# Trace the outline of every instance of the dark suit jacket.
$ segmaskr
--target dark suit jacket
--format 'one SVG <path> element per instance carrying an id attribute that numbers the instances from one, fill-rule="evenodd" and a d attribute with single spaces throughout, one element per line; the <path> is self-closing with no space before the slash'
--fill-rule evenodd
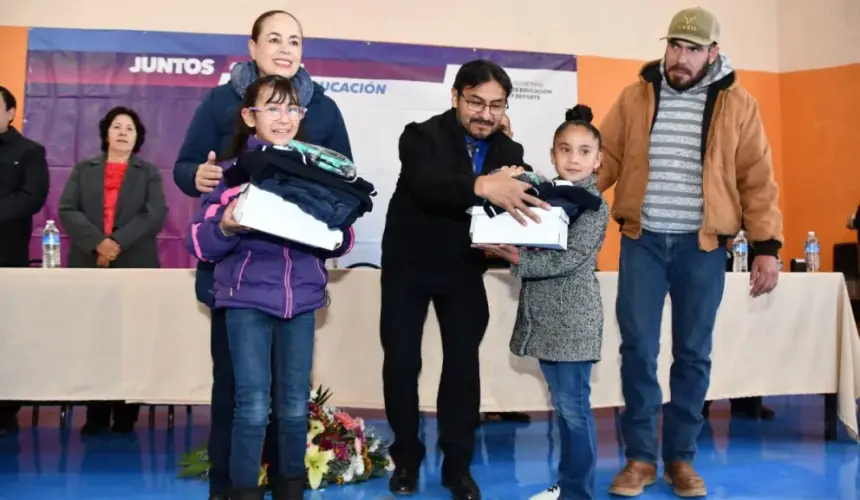
<path id="1" fill-rule="evenodd" d="M 132 155 L 121 186 L 117 202 L 114 227 L 110 238 L 117 242 L 122 250 L 119 256 L 110 266 L 116 268 L 158 268 L 159 262 L 156 237 L 164 225 L 168 209 L 165 200 L 161 175 L 157 167 Z M 59 206 L 59 219 L 71 243 L 68 259 L 68 267 L 96 267 L 97 257 L 96 248 L 106 237 L 104 227 L 104 198 L 105 156 L 101 155 L 81 162 L 75 166 L 61 196 Z"/>
<path id="2" fill-rule="evenodd" d="M 15 128 L 10 127 L 6 132 L 0 135 L 0 236 L 0 266 L 27 266 L 30 258 L 29 248 L 32 232 L 32 217 L 43 208 L 49 189 L 49 174 L 45 150 L 43 146 L 22 136 Z"/>
<path id="3" fill-rule="evenodd" d="M 860 205 L 858 205 L 857 210 L 854 217 L 854 229 L 857 234 L 857 241 L 859 245 L 860 243 Z"/>
<path id="4" fill-rule="evenodd" d="M 467 211 L 480 201 L 474 193 L 475 173 L 466 145 L 466 132 L 456 117 L 456 110 L 452 109 L 421 123 L 409 123 L 400 136 L 399 149 L 401 172 L 388 207 L 382 243 L 382 270 L 426 270 L 456 272 L 470 269 L 486 271 L 486 263 L 482 252 L 471 249 L 471 238 L 469 233 L 471 218 Z M 522 166 L 530 170 L 523 160 L 523 147 L 500 131 L 487 138 L 488 146 L 481 173 L 487 173 L 504 166 Z"/>

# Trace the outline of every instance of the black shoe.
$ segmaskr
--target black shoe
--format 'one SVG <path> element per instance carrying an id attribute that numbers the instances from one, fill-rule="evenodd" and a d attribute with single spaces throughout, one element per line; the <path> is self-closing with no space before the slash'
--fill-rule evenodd
<path id="1" fill-rule="evenodd" d="M 114 422 L 114 423 L 111 429 L 112 433 L 125 435 L 130 434 L 134 432 L 135 422 Z"/>
<path id="2" fill-rule="evenodd" d="M 417 469 L 412 469 L 400 468 L 396 468 L 389 481 L 389 490 L 396 495 L 412 495 L 416 493 L 418 489 L 418 484 L 419 474 Z"/>
<path id="3" fill-rule="evenodd" d="M 755 420 L 771 420 L 776 416 L 773 410 L 763 405 L 761 397 L 752 397 L 750 398 L 742 398 L 731 401 L 731 414 L 738 417 Z"/>
<path id="4" fill-rule="evenodd" d="M 2 417 L 2 421 L 0 421 L 0 435 L 13 435 L 17 434 L 20 430 L 18 421 L 16 415 L 12 415 L 7 417 Z"/>
<path id="5" fill-rule="evenodd" d="M 92 422 L 88 421 L 83 425 L 81 429 L 81 433 L 85 435 L 96 435 L 101 434 L 109 430 L 109 425 L 106 423 L 96 422 Z"/>
<path id="6" fill-rule="evenodd" d="M 452 497 L 456 500 L 481 500 L 482 496 L 479 488 L 474 480 L 469 474 L 454 478 L 450 478 L 444 475 L 442 477 L 442 486 L 450 490 Z"/>
<path id="7" fill-rule="evenodd" d="M 776 413 L 771 409 L 764 406 L 757 408 L 749 408 L 733 409 L 731 413 L 734 416 L 747 419 L 756 420 L 763 420 L 765 421 L 774 419 Z"/>
<path id="8" fill-rule="evenodd" d="M 302 500 L 303 498 L 305 486 L 305 479 L 304 475 L 299 477 L 291 478 L 276 478 L 270 483 L 273 496 L 273 500 Z"/>
<path id="9" fill-rule="evenodd" d="M 263 489 L 256 487 L 250 488 L 236 489 L 232 490 L 229 496 L 229 500 L 264 500 L 265 496 L 265 492 Z"/>
<path id="10" fill-rule="evenodd" d="M 530 417 L 528 414 L 521 412 L 489 412 L 484 415 L 483 422 L 505 422 L 526 423 L 530 423 Z"/>

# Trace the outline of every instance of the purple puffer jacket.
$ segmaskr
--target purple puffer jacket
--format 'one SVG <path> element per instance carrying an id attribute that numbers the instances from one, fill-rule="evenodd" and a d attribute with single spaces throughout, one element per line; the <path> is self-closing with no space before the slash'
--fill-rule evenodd
<path id="1" fill-rule="evenodd" d="M 214 280 L 214 300 L 216 308 L 246 308 L 258 310 L 282 318 L 290 318 L 325 306 L 328 276 L 325 266 L 325 259 L 339 257 L 351 251 L 354 241 L 354 232 L 352 227 L 345 231 L 343 245 L 331 252 L 310 247 L 258 232 L 225 236 L 219 226 L 225 207 L 238 196 L 241 186 L 227 188 L 222 180 L 218 187 L 204 196 L 201 205 L 192 222 L 186 241 L 187 249 L 199 259 L 215 263 Z M 229 161 L 220 165 L 226 170 L 235 162 Z"/>

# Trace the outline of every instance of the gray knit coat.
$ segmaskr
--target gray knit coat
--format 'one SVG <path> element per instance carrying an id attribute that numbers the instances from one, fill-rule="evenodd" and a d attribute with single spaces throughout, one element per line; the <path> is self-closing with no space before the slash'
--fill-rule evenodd
<path id="1" fill-rule="evenodd" d="M 585 210 L 568 229 L 568 250 L 531 250 L 521 248 L 519 264 L 511 267 L 512 274 L 522 280 L 517 316 L 510 344 L 511 351 L 517 356 L 529 356 L 548 362 L 600 361 L 604 315 L 599 283 L 595 273 L 597 254 L 603 243 L 609 219 L 609 209 L 605 199 L 597 211 Z M 584 187 L 594 194 L 600 194 L 596 187 L 596 175 L 574 184 Z"/>

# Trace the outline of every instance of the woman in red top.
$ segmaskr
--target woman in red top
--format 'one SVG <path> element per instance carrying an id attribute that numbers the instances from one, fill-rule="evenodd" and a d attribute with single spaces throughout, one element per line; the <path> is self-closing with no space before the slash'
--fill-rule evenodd
<path id="1" fill-rule="evenodd" d="M 164 225 L 167 213 L 161 175 L 157 167 L 136 156 L 145 141 L 146 130 L 136 112 L 124 107 L 117 107 L 110 110 L 99 124 L 102 154 L 81 162 L 74 167 L 62 193 L 59 205 L 59 220 L 71 244 L 68 255 L 68 266 L 80 268 L 159 268 L 157 236 Z M 81 432 L 92 434 L 103 432 L 109 428 L 113 412 L 113 432 L 126 433 L 132 432 L 139 410 L 139 405 L 127 405 L 122 402 L 101 402 L 88 405 L 87 421 Z"/>

